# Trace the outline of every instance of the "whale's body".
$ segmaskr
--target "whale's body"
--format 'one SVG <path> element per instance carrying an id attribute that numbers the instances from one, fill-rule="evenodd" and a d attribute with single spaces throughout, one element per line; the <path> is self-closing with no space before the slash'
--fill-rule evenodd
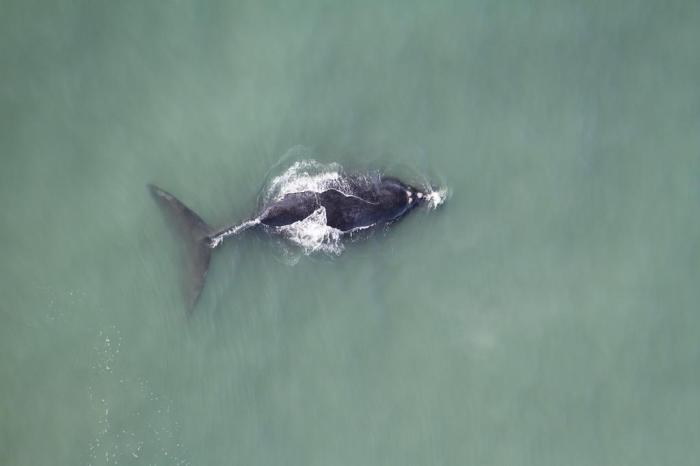
<path id="1" fill-rule="evenodd" d="M 426 200 L 426 194 L 415 188 L 395 178 L 382 176 L 370 183 L 358 183 L 356 177 L 346 177 L 345 184 L 353 187 L 348 193 L 335 189 L 326 189 L 319 191 L 306 190 L 287 193 L 263 206 L 255 216 L 243 222 L 220 229 L 212 229 L 200 217 L 171 194 L 154 185 L 149 185 L 150 191 L 174 224 L 186 243 L 187 261 L 187 275 L 184 289 L 188 310 L 192 310 L 202 290 L 211 255 L 211 251 L 222 243 L 224 239 L 252 228 L 261 228 L 270 233 L 274 234 L 321 211 L 325 214 L 326 225 L 345 235 L 361 230 L 387 225 L 400 219 Z"/>

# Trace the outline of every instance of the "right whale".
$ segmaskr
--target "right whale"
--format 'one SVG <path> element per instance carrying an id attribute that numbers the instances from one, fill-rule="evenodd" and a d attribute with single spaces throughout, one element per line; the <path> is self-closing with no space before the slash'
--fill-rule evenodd
<path id="1" fill-rule="evenodd" d="M 283 228 L 322 212 L 327 226 L 339 231 L 344 236 L 358 231 L 385 226 L 403 218 L 416 207 L 427 202 L 433 194 L 419 189 L 390 176 L 380 176 L 367 183 L 367 177 L 347 175 L 340 181 L 350 188 L 342 191 L 334 188 L 317 191 L 307 190 L 289 193 L 264 205 L 257 214 L 243 222 L 217 229 L 211 227 L 194 212 L 170 193 L 152 184 L 148 188 L 166 215 L 175 225 L 186 244 L 187 280 L 184 287 L 187 310 L 191 312 L 202 291 L 211 256 L 211 251 L 221 244 L 225 238 L 233 236 L 251 228 L 261 228 L 272 234 L 279 234 Z"/>

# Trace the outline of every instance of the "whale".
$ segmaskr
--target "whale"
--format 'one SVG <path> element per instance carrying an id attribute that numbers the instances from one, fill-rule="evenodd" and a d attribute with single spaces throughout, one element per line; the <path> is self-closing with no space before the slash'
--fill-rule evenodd
<path id="1" fill-rule="evenodd" d="M 381 175 L 368 182 L 366 177 L 359 175 L 348 175 L 341 180 L 346 189 L 305 190 L 288 193 L 263 205 L 257 212 L 246 220 L 219 228 L 212 228 L 197 214 L 172 194 L 154 184 L 147 185 L 151 194 L 184 243 L 185 257 L 185 273 L 183 287 L 185 303 L 188 313 L 193 311 L 203 289 L 213 250 L 219 248 L 226 239 L 240 235 L 246 231 L 259 229 L 271 234 L 279 234 L 285 228 L 309 218 L 316 213 L 323 211 L 326 225 L 338 231 L 340 235 L 350 236 L 358 232 L 384 227 L 396 222 L 427 201 L 431 192 L 413 186 L 394 177 Z"/>

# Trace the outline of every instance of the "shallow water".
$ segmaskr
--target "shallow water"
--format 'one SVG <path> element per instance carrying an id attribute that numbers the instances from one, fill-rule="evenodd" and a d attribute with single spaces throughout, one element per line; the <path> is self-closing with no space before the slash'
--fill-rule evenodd
<path id="1" fill-rule="evenodd" d="M 700 266 L 700 8 L 698 2 L 481 2 L 276 2 L 86 2 L 0 2 L 0 198 L 3 204 L 0 240 L 0 465 L 66 464 L 511 465 L 695 464 L 700 453 L 700 317 L 698 313 Z M 180 248 L 144 187 L 153 181 L 172 191 L 214 225 L 243 219 L 254 210 L 264 184 L 295 160 L 310 159 L 402 175 L 419 173 L 452 193 L 436 212 L 417 212 L 385 233 L 346 246 L 342 254 L 287 257 L 285 246 L 258 233 L 229 241 L 215 255 L 197 311 L 188 319 L 180 296 Z"/>

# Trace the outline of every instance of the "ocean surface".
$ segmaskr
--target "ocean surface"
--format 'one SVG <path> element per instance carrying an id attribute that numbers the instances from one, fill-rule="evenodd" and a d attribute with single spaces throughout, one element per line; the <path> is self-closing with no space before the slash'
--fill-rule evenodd
<path id="1" fill-rule="evenodd" d="M 308 1 L 0 1 L 0 465 L 402 465 L 696 465 L 700 454 L 700 2 L 694 1 Z M 214 226 L 248 219 L 275 179 L 298 163 L 338 164 L 348 171 L 372 170 L 423 181 L 448 193 L 439 209 L 417 211 L 390 228 L 332 250 L 307 248 L 253 231 L 228 240 L 215 252 L 202 297 L 189 318 L 181 295 L 182 247 L 145 187 L 154 182 L 178 196 Z"/>

